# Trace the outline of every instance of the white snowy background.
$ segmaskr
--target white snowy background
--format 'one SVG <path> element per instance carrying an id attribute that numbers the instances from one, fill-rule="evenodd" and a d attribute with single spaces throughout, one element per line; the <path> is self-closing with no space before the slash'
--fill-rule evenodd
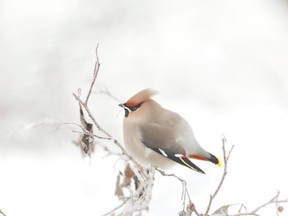
<path id="1" fill-rule="evenodd" d="M 221 135 L 225 134 L 229 145 L 235 145 L 229 165 L 229 173 L 219 195 L 213 204 L 212 211 L 224 204 L 245 203 L 250 210 L 273 197 L 279 189 L 282 198 L 288 198 L 287 176 L 288 132 L 288 2 L 283 0 L 200 0 L 163 1 L 103 0 L 49 0 L 1 0 L 0 5 L 0 74 L 0 209 L 8 216 L 79 216 L 93 216 L 105 214 L 119 203 L 113 194 L 117 174 L 121 165 L 115 156 L 104 157 L 106 153 L 98 146 L 91 160 L 82 157 L 79 148 L 72 143 L 79 137 L 68 128 L 54 126 L 58 122 L 79 122 L 78 106 L 72 95 L 79 88 L 86 92 L 90 84 L 95 58 L 95 47 L 99 42 L 100 72 L 96 86 L 105 86 L 117 97 L 124 101 L 139 90 L 149 87 L 159 90 L 160 94 L 155 97 L 163 106 L 178 112 L 190 122 L 201 145 L 212 153 L 221 156 Z M 201 175 L 179 166 L 170 171 L 187 180 L 191 197 L 200 211 L 204 211 L 211 193 L 215 190 L 223 170 L 209 163 L 195 162 L 206 171 L 206 175 Z M 150 209 L 147 215 L 177 215 L 182 207 L 180 183 L 172 178 L 163 177 L 157 174 Z M 124 114 L 117 102 L 104 95 L 92 94 L 90 106 L 100 124 L 122 143 L 122 119 Z M 275 206 L 263 210 L 260 215 L 276 215 Z M 286 204 L 282 215 L 288 215 Z"/>

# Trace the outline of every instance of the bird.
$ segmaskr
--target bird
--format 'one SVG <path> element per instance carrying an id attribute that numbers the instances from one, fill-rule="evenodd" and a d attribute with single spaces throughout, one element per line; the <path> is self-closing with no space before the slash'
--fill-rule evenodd
<path id="1" fill-rule="evenodd" d="M 200 173 L 205 174 L 205 172 L 191 161 L 191 159 L 195 159 L 212 162 L 216 165 L 221 166 L 221 162 L 218 158 L 201 147 L 196 139 L 192 129 L 188 122 L 181 116 L 177 113 L 164 108 L 152 98 L 158 92 L 152 89 L 147 88 L 137 93 L 124 103 L 119 104 L 120 107 L 124 108 L 125 113 L 123 121 L 123 129 L 124 145 L 127 153 L 135 159 L 137 163 L 138 163 L 145 167 L 150 166 L 166 170 L 177 164 L 177 163 L 189 168 Z"/>

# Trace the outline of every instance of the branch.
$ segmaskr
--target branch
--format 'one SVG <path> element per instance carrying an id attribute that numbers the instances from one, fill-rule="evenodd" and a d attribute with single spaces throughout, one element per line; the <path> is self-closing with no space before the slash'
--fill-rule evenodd
<path id="1" fill-rule="evenodd" d="M 236 214 L 230 215 L 231 216 L 236 216 L 249 215 L 253 215 L 257 216 L 258 215 L 257 212 L 268 205 L 272 204 L 287 203 L 288 201 L 288 199 L 280 200 L 278 199 L 280 194 L 279 190 L 276 195 L 273 198 L 266 202 L 260 205 L 253 210 L 249 212 L 244 212 Z"/>
<path id="2" fill-rule="evenodd" d="M 192 215 L 193 211 L 197 216 L 201 216 L 201 214 L 197 211 L 195 206 L 193 202 L 191 200 L 188 189 L 187 188 L 187 184 L 185 180 L 181 178 L 174 174 L 167 174 L 163 171 L 157 168 L 154 169 L 159 172 L 162 176 L 171 177 L 173 177 L 180 181 L 182 184 L 182 194 L 181 198 L 183 201 L 183 209 L 180 213 L 179 211 L 179 215 L 186 215 L 185 207 L 186 205 L 186 196 L 188 197 L 187 212 L 190 215 Z"/>
<path id="3" fill-rule="evenodd" d="M 122 151 L 122 155 L 125 155 L 128 159 L 128 163 L 135 174 L 140 183 L 140 185 L 134 193 L 126 200 L 120 205 L 109 212 L 105 215 L 111 214 L 115 214 L 115 211 L 122 207 L 123 207 L 123 212 L 130 212 L 129 215 L 136 211 L 142 212 L 141 211 L 148 208 L 152 195 L 152 191 L 154 180 L 154 170 L 150 170 L 148 173 L 141 172 L 137 166 L 137 164 L 134 159 L 130 156 L 128 154 L 117 139 L 116 139 L 101 126 L 93 115 L 88 106 L 88 102 L 96 80 L 99 72 L 100 64 L 98 54 L 98 46 L 97 44 L 96 53 L 96 60 L 94 70 L 93 78 L 87 95 L 85 101 L 80 98 L 80 90 L 78 90 L 78 94 L 73 93 L 74 98 L 77 100 L 80 106 L 80 115 L 81 125 L 74 124 L 78 126 L 82 129 L 82 134 L 86 135 L 89 137 L 94 137 L 105 140 L 110 140 Z M 104 136 L 95 135 L 92 130 L 92 124 L 86 122 L 82 109 L 84 109 L 92 121 L 94 125 L 98 131 L 104 134 Z M 91 125 L 91 131 L 86 128 L 87 124 Z"/>
<path id="4" fill-rule="evenodd" d="M 219 191 L 222 186 L 226 176 L 228 172 L 227 171 L 228 161 L 230 157 L 232 151 L 234 147 L 233 144 L 229 151 L 227 157 L 226 154 L 226 150 L 225 145 L 227 141 L 225 137 L 223 135 L 222 140 L 222 147 L 223 153 L 224 169 L 223 174 L 221 178 L 220 182 L 214 193 L 211 195 L 210 196 L 209 202 L 206 210 L 205 215 L 208 215 L 210 209 L 213 201 L 217 195 Z"/>
<path id="5" fill-rule="evenodd" d="M 121 101 L 121 100 L 112 94 L 107 88 L 107 87 L 102 84 L 102 88 L 98 88 L 101 90 L 94 92 L 98 94 L 102 94 L 106 95 L 116 101 L 120 103 Z"/>
<path id="6" fill-rule="evenodd" d="M 100 63 L 98 55 L 98 48 L 99 44 L 97 44 L 96 51 L 96 60 L 94 70 L 93 78 L 87 95 L 85 101 L 81 100 L 80 96 L 79 96 L 74 93 L 72 94 L 79 103 L 79 105 L 83 107 L 86 111 L 96 128 L 105 135 L 107 136 L 105 137 L 101 137 L 101 139 L 107 139 L 112 141 L 121 149 L 122 153 L 128 157 L 131 160 L 136 163 L 132 157 L 128 155 L 126 151 L 122 146 L 118 140 L 116 139 L 111 135 L 103 128 L 100 125 L 96 120 L 89 108 L 87 104 L 88 104 L 89 99 L 96 80 L 99 72 L 100 67 Z M 85 130 L 83 131 L 90 133 L 89 131 Z"/>
<path id="7" fill-rule="evenodd" d="M 1 215 L 6 216 L 2 211 L 0 208 L 0 214 L 3 214 Z"/>
<path id="8" fill-rule="evenodd" d="M 98 52 L 99 42 L 96 47 L 96 60 L 94 68 L 94 73 L 92 81 L 90 86 L 89 91 L 86 98 L 85 103 L 86 106 L 88 102 L 90 96 L 95 82 L 98 75 L 99 70 L 100 68 L 100 64 L 98 54 Z"/>
<path id="9" fill-rule="evenodd" d="M 122 153 L 128 157 L 129 159 L 133 160 L 131 156 L 128 155 L 126 151 L 122 146 L 118 140 L 116 139 L 111 135 L 104 129 L 102 128 L 98 122 L 97 122 L 92 113 L 85 102 L 80 99 L 74 92 L 73 95 L 75 98 L 82 106 L 86 111 L 96 128 L 108 137 L 104 138 L 112 141 L 121 149 Z"/>
<path id="10" fill-rule="evenodd" d="M 103 133 L 106 137 L 102 137 L 98 136 L 98 138 L 102 139 L 111 140 L 115 145 L 119 147 L 122 152 L 122 154 L 126 156 L 134 164 L 131 166 L 132 170 L 135 166 L 135 170 L 133 170 L 141 182 L 141 180 L 144 181 L 147 177 L 142 173 L 138 171 L 137 173 L 136 171 L 137 169 L 136 162 L 126 151 L 117 139 L 116 139 L 101 126 L 97 121 L 90 110 L 87 104 L 88 104 L 89 97 L 92 91 L 93 87 L 98 75 L 100 64 L 97 52 L 97 47 L 96 49 L 96 61 L 95 65 L 94 74 L 90 88 L 87 96 L 85 102 L 77 95 L 74 92 L 73 94 L 74 98 L 79 102 L 79 105 L 83 107 L 92 121 L 95 126 L 98 130 L 99 131 Z M 89 131 L 85 130 L 85 132 L 87 131 L 89 134 L 90 132 Z"/>
<path id="11" fill-rule="evenodd" d="M 86 97 L 85 102 L 79 98 L 81 97 L 79 96 L 74 93 L 72 94 L 79 103 L 86 111 L 93 122 L 97 129 L 107 136 L 106 138 L 103 137 L 102 139 L 108 139 L 112 141 L 120 148 L 124 155 L 125 155 L 130 159 L 132 159 L 127 153 L 118 140 L 117 140 L 110 135 L 107 131 L 102 128 L 98 122 L 97 122 L 92 113 L 88 107 L 88 102 L 93 88 L 99 72 L 100 67 L 100 63 L 98 55 L 98 48 L 99 44 L 97 44 L 96 51 L 96 60 L 94 70 L 93 77 L 88 93 Z"/>
<path id="12" fill-rule="evenodd" d="M 127 198 L 125 201 L 124 201 L 118 206 L 114 208 L 110 211 L 102 215 L 103 216 L 107 216 L 113 213 L 125 205 L 128 201 L 132 199 L 132 197 Z"/>
<path id="13" fill-rule="evenodd" d="M 80 127 L 82 131 L 78 131 L 74 129 L 70 129 L 72 130 L 72 132 L 76 133 L 89 135 L 89 136 L 104 140 L 113 140 L 109 137 L 99 136 L 95 134 L 90 132 L 83 127 L 82 125 L 75 123 L 71 122 L 71 123 L 69 122 L 63 123 L 65 125 L 74 125 L 79 127 L 79 129 Z"/>

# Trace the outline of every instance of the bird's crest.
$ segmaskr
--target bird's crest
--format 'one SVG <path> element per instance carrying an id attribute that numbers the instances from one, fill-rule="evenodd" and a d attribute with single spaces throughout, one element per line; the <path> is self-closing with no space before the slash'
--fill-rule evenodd
<path id="1" fill-rule="evenodd" d="M 133 107 L 141 103 L 142 103 L 148 99 L 149 99 L 153 96 L 158 93 L 158 92 L 152 89 L 145 89 L 132 96 L 126 103 L 126 105 L 129 107 Z"/>

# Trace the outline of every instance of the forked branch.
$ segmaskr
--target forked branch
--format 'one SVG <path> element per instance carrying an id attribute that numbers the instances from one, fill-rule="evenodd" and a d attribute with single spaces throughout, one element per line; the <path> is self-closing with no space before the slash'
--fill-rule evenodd
<path id="1" fill-rule="evenodd" d="M 77 101 L 78 101 L 80 106 L 82 106 L 89 116 L 98 131 L 102 132 L 106 137 L 103 137 L 103 139 L 107 139 L 111 140 L 119 147 L 123 154 L 127 156 L 130 159 L 132 159 L 127 153 L 118 140 L 117 140 L 109 133 L 103 128 L 101 126 L 97 121 L 90 110 L 88 106 L 88 102 L 92 91 L 99 72 L 100 66 L 101 65 L 99 60 L 98 51 L 99 44 L 97 44 L 96 51 L 96 60 L 94 68 L 93 78 L 87 95 L 85 101 L 82 100 L 78 94 L 73 93 L 73 95 Z M 87 131 L 84 130 L 84 131 L 87 135 Z M 99 135 L 98 138 L 100 137 Z"/>
<path id="2" fill-rule="evenodd" d="M 225 144 L 228 143 L 224 135 L 222 138 L 222 146 L 223 156 L 224 168 L 222 176 L 218 186 L 217 187 L 214 193 L 211 195 L 210 196 L 209 202 L 206 210 L 205 215 L 208 215 L 210 209 L 213 202 L 213 201 L 217 195 L 222 186 L 226 176 L 228 172 L 227 169 L 228 165 L 228 161 L 233 150 L 234 146 L 232 145 L 227 155 L 227 152 Z"/>
<path id="3" fill-rule="evenodd" d="M 277 204 L 283 203 L 287 203 L 288 201 L 288 199 L 286 199 L 280 200 L 279 198 L 280 192 L 278 191 L 275 196 L 266 202 L 260 205 L 253 210 L 251 211 L 240 212 L 240 213 L 229 215 L 232 216 L 239 216 L 250 215 L 259 216 L 258 212 L 262 209 L 269 205 L 274 204 L 279 205 Z M 279 206 L 276 210 L 278 214 L 279 211 L 280 212 Z"/>
<path id="4" fill-rule="evenodd" d="M 137 211 L 141 211 L 148 208 L 149 203 L 151 199 L 151 196 L 154 179 L 154 170 L 152 170 L 148 173 L 144 173 L 139 170 L 135 161 L 126 151 L 122 146 L 118 140 L 116 139 L 106 130 L 99 124 L 94 116 L 88 106 L 89 99 L 96 81 L 100 68 L 100 64 L 98 54 L 98 44 L 96 50 L 96 60 L 94 70 L 93 78 L 88 92 L 85 101 L 80 98 L 81 89 L 79 89 L 78 94 L 73 93 L 74 98 L 77 100 L 80 106 L 80 115 L 81 125 L 73 124 L 79 126 L 82 130 L 82 134 L 86 136 L 84 143 L 89 137 L 96 138 L 102 140 L 111 140 L 121 150 L 122 154 L 128 158 L 128 162 L 135 175 L 139 181 L 140 185 L 138 189 L 129 197 L 125 199 L 122 204 L 117 207 L 113 209 L 105 215 L 114 214 L 117 209 L 123 208 L 123 211 L 128 212 Z M 91 128 L 87 129 L 87 125 L 93 125 L 85 121 L 83 110 L 85 110 L 89 117 L 92 121 L 98 132 L 100 132 L 104 135 L 99 136 L 94 134 L 95 131 Z M 126 204 L 128 207 L 131 205 L 131 201 L 134 207 L 127 209 Z"/>
<path id="5" fill-rule="evenodd" d="M 92 91 L 93 87 L 98 75 L 100 67 L 100 63 L 98 55 L 98 50 L 99 44 L 97 44 L 95 54 L 96 52 L 96 59 L 94 68 L 94 72 L 92 81 L 87 95 L 86 97 L 85 104 L 87 106 L 88 101 Z"/>

